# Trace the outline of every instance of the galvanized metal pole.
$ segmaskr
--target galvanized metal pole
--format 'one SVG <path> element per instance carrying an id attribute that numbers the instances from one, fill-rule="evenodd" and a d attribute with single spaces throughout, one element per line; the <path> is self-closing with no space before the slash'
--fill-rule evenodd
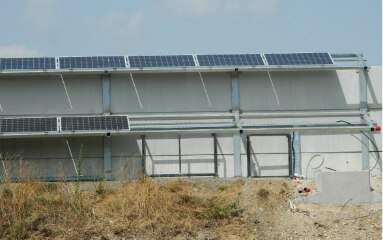
<path id="1" fill-rule="evenodd" d="M 252 173 L 251 175 L 251 143 L 250 136 L 247 136 L 247 142 L 246 140 L 247 144 L 246 152 L 247 154 L 247 177 L 251 177 Z"/>
<path id="2" fill-rule="evenodd" d="M 104 145 L 103 143 L 104 161 L 104 179 L 107 180 L 111 180 L 113 179 L 112 172 L 112 163 L 111 142 L 111 138 L 109 133 L 106 137 L 105 135 L 103 138 Z M 110 115 L 111 107 L 110 87 L 110 83 L 111 75 L 107 73 L 104 73 L 102 77 L 102 94 L 103 100 L 102 98 L 103 108 L 103 115 Z"/>
<path id="3" fill-rule="evenodd" d="M 240 102 L 239 81 L 239 74 L 237 68 L 234 73 L 231 74 L 231 99 L 232 109 L 234 116 L 239 116 L 240 106 Z M 236 177 L 240 177 L 242 176 L 241 165 L 241 139 L 239 131 L 233 134 L 233 146 L 234 168 L 234 176 Z M 236 121 L 237 127 L 240 127 L 240 119 L 236 117 Z"/>
<path id="4" fill-rule="evenodd" d="M 181 163 L 181 137 L 179 134 L 178 139 L 178 144 L 179 150 L 178 148 L 179 152 L 178 150 L 179 160 L 179 172 L 180 176 L 182 174 Z"/>
<path id="5" fill-rule="evenodd" d="M 147 175 L 146 168 L 146 139 L 145 135 L 141 135 L 142 145 L 142 176 L 146 176 Z"/>
<path id="6" fill-rule="evenodd" d="M 360 104 L 359 108 L 362 115 L 362 121 L 366 121 L 368 120 L 368 116 L 367 89 L 367 82 L 366 77 L 367 71 L 367 67 L 364 61 L 363 56 L 361 53 L 359 56 L 359 62 L 362 67 L 363 65 L 363 69 L 360 69 L 358 73 L 359 79 L 359 88 L 360 100 Z M 366 135 L 361 133 L 361 141 L 362 163 L 362 170 L 369 170 L 370 166 L 369 159 L 369 140 Z"/>
<path id="7" fill-rule="evenodd" d="M 292 154 L 293 166 L 291 166 L 293 170 L 291 175 L 299 176 L 303 175 L 301 173 L 301 142 L 300 133 L 298 132 L 293 132 L 292 135 L 292 148 L 293 152 Z"/>
<path id="8" fill-rule="evenodd" d="M 214 173 L 217 177 L 218 175 L 218 145 L 217 138 L 216 134 L 211 134 L 213 135 L 214 145 Z"/>

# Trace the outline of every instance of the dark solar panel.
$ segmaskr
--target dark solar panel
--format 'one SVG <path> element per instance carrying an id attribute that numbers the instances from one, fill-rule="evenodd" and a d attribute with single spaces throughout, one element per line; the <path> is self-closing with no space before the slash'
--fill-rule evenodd
<path id="1" fill-rule="evenodd" d="M 0 132 L 4 133 L 8 133 L 12 132 L 16 133 L 23 132 L 44 132 L 57 131 L 57 118 L 53 117 L 49 118 L 8 118 L 0 119 Z"/>
<path id="2" fill-rule="evenodd" d="M 126 68 L 125 59 L 123 56 L 92 56 L 90 57 L 60 57 L 59 60 L 60 65 L 60 69 L 89 69 L 108 68 Z"/>
<path id="3" fill-rule="evenodd" d="M 52 69 L 56 69 L 55 58 L 51 57 L 47 58 L 0 58 L 0 70 L 39 70 Z"/>
<path id="4" fill-rule="evenodd" d="M 194 59 L 192 55 L 168 55 L 166 56 L 128 56 L 129 62 L 130 67 L 134 68 L 153 67 L 184 67 L 195 66 L 195 64 Z"/>
<path id="5" fill-rule="evenodd" d="M 268 65 L 315 65 L 334 64 L 332 59 L 330 55 L 327 53 L 290 53 L 286 54 L 264 54 L 266 59 L 268 63 Z"/>
<path id="6" fill-rule="evenodd" d="M 260 54 L 220 54 L 218 55 L 197 55 L 198 63 L 199 61 L 199 66 L 248 66 L 265 65 L 262 58 Z"/>
<path id="7" fill-rule="evenodd" d="M 108 130 L 129 130 L 129 125 L 127 116 L 91 116 L 87 117 L 61 117 L 61 131 L 87 131 Z"/>

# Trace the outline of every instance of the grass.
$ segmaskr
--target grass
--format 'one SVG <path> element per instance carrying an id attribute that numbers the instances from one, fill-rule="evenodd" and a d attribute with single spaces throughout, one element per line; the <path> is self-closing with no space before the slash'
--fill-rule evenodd
<path id="1" fill-rule="evenodd" d="M 95 191 L 83 191 L 81 182 L 72 182 L 50 183 L 31 181 L 24 181 L 16 183 L 6 182 L 0 184 L 1 193 L 0 202 L 0 239 L 52 238 L 56 236 L 65 236 L 69 238 L 79 238 L 89 235 L 96 235 L 103 231 L 108 231 L 120 236 L 128 237 L 133 236 L 148 236 L 158 239 L 184 234 L 191 237 L 195 233 L 194 229 L 202 222 L 209 225 L 228 219 L 239 217 L 241 213 L 239 203 L 231 186 L 213 191 L 196 191 L 194 183 L 181 180 L 174 180 L 162 181 L 144 177 L 139 179 L 124 182 L 120 188 L 111 189 L 103 182 L 93 183 Z M 69 228 L 72 235 L 67 235 Z"/>

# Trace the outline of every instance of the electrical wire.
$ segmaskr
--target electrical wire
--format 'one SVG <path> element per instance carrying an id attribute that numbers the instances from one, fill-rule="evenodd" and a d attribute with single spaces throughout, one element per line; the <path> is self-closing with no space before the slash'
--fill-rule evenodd
<path id="1" fill-rule="evenodd" d="M 380 158 L 379 149 L 375 143 L 365 132 L 361 131 L 360 131 L 372 144 L 374 147 L 378 156 L 378 159 L 377 157 L 376 162 L 374 166 L 368 171 L 370 172 L 375 169 L 379 162 Z M 339 120 L 335 122 L 342 122 L 348 124 L 352 126 L 353 126 L 355 125 L 351 123 L 344 120 Z M 382 171 L 382 169 L 379 170 Z"/>

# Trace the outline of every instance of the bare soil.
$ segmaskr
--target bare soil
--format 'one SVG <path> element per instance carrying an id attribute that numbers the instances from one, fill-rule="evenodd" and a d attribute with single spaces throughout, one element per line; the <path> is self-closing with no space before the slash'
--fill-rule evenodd
<path id="1" fill-rule="evenodd" d="M 352 205 L 348 203 L 337 205 L 303 204 L 295 205 L 291 202 L 298 194 L 292 184 L 291 179 L 283 178 L 257 179 L 234 179 L 201 178 L 197 179 L 144 179 L 122 182 L 80 183 L 42 183 L 32 182 L 0 184 L 0 239 L 112 239 L 229 239 L 364 239 L 382 239 L 382 208 L 381 203 L 365 205 Z M 372 179 L 373 190 L 381 193 L 381 179 L 376 177 Z"/>

